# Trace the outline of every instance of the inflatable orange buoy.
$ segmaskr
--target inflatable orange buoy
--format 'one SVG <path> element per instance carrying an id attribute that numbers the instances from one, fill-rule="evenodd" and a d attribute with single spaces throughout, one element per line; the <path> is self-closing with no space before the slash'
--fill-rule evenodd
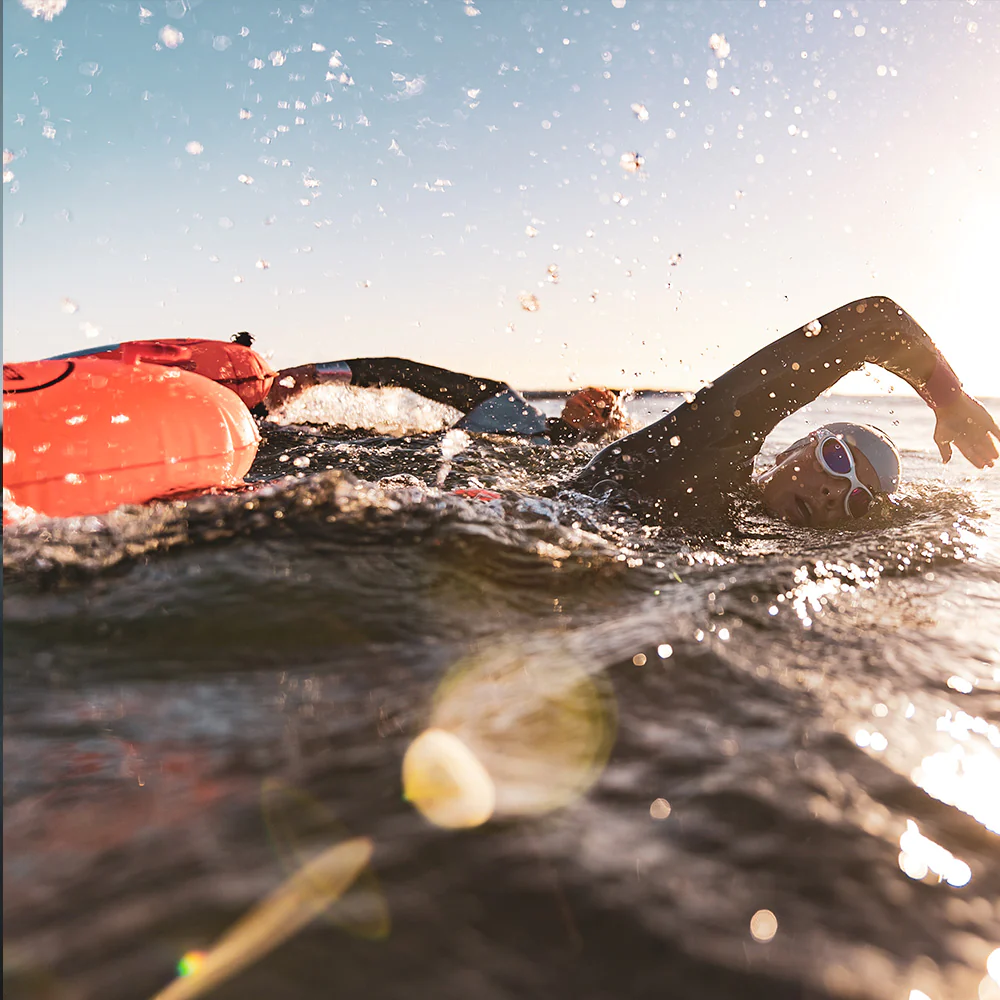
<path id="1" fill-rule="evenodd" d="M 267 396 L 276 374 L 261 356 L 251 348 L 237 343 L 200 339 L 181 338 L 171 339 L 125 342 L 56 356 L 53 360 L 94 357 L 131 363 L 138 361 L 175 367 L 202 375 L 235 391 L 249 408 L 253 408 Z"/>
<path id="2" fill-rule="evenodd" d="M 473 488 L 457 488 L 451 491 L 453 494 L 475 500 L 487 503 L 497 499 L 502 499 L 502 494 L 483 488 Z"/>
<path id="3" fill-rule="evenodd" d="M 238 484 L 253 462 L 260 439 L 256 423 L 243 403 L 231 392 L 205 378 L 177 369 L 142 363 L 129 364 L 89 357 L 75 359 L 49 360 L 4 365 L 3 491 L 15 504 L 49 516 L 62 517 L 105 512 L 123 503 L 140 503 L 169 494 Z"/>

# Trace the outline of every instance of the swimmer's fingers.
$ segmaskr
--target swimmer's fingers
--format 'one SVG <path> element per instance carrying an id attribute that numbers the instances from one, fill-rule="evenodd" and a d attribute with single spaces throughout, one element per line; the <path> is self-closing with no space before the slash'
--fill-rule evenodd
<path id="1" fill-rule="evenodd" d="M 959 399 L 945 407 L 938 408 L 936 412 L 937 419 L 934 438 L 945 463 L 950 459 L 952 453 L 951 444 L 955 445 L 972 464 L 979 468 L 990 466 L 1000 457 L 994 439 L 1000 440 L 1000 429 L 992 417 L 979 402 L 963 393 Z"/>

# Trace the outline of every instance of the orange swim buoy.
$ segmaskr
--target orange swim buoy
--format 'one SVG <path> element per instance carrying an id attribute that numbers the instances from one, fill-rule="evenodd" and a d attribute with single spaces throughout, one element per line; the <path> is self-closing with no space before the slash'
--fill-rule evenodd
<path id="1" fill-rule="evenodd" d="M 203 377 L 178 369 L 143 363 L 132 364 L 87 357 L 4 364 L 3 403 L 3 485 L 14 504 L 48 516 L 62 517 L 105 512 L 123 503 L 140 503 L 172 493 L 238 485 L 254 460 L 260 438 L 254 418 L 236 395 Z"/>
<path id="2" fill-rule="evenodd" d="M 237 343 L 193 338 L 170 338 L 168 339 L 125 342 L 57 356 L 53 360 L 94 357 L 131 363 L 138 361 L 180 368 L 209 378 L 235 391 L 250 409 L 266 398 L 276 374 L 262 357 L 251 348 Z"/>

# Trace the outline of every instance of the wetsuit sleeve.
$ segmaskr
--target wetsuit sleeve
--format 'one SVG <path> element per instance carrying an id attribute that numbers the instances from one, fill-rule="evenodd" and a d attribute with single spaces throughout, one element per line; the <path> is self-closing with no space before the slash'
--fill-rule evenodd
<path id="1" fill-rule="evenodd" d="M 395 387 L 404 388 L 467 413 L 486 400 L 508 389 L 507 384 L 493 380 L 475 377 L 430 365 L 401 358 L 384 357 L 348 359 L 344 362 L 351 370 L 350 384 L 359 387 Z"/>
<path id="2" fill-rule="evenodd" d="M 579 484 L 593 492 L 602 482 L 647 501 L 686 499 L 707 503 L 746 484 L 765 437 L 780 420 L 817 398 L 845 374 L 871 362 L 891 371 L 922 392 L 938 364 L 945 364 L 930 338 L 908 314 L 889 298 L 871 297 L 848 304 L 814 320 L 749 357 L 664 418 L 604 449 L 580 475 Z"/>

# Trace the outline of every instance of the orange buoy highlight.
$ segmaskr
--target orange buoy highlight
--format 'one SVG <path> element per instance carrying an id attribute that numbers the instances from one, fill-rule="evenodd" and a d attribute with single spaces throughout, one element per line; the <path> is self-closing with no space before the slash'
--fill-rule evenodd
<path id="1" fill-rule="evenodd" d="M 191 338 L 167 338 L 169 339 L 125 342 L 59 356 L 53 360 L 93 357 L 130 363 L 141 362 L 175 367 L 202 375 L 236 392 L 251 410 L 266 397 L 277 374 L 258 353 L 251 348 L 237 343 Z"/>
<path id="2" fill-rule="evenodd" d="M 174 493 L 238 485 L 252 463 L 260 440 L 256 424 L 242 400 L 219 384 L 187 371 L 139 362 L 131 364 L 87 357 L 4 364 L 3 484 L 13 503 L 48 516 L 62 517 L 105 512 L 123 503 L 139 503 Z"/>

